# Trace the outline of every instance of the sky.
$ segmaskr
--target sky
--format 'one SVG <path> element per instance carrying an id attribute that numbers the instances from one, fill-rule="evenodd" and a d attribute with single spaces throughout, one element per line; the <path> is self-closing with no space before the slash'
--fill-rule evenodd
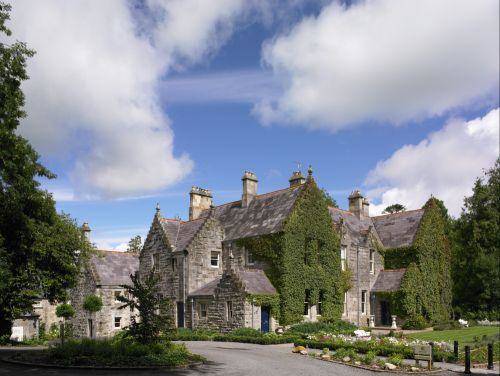
<path id="1" fill-rule="evenodd" d="M 80 224 L 86 220 L 92 229 L 92 239 L 100 249 L 124 250 L 131 236 L 147 234 L 158 202 L 163 216 L 187 218 L 190 188 L 194 185 L 212 190 L 215 204 L 240 199 L 243 171 L 250 170 L 257 174 L 259 194 L 286 187 L 291 173 L 300 166 L 304 173 L 311 164 L 317 184 L 329 191 L 343 209 L 350 191 L 360 189 L 371 201 L 370 213 L 379 215 L 389 204 L 400 203 L 411 209 L 420 208 L 431 195 L 442 199 L 453 217 L 460 214 L 464 197 L 471 194 L 474 180 L 493 165 L 499 153 L 499 3 L 495 0 L 377 0 L 353 1 L 301 0 L 149 0 L 119 1 L 12 0 L 10 27 L 14 34 L 1 42 L 25 41 L 37 53 L 28 63 L 29 80 L 23 84 L 27 115 L 19 130 L 41 154 L 41 161 L 59 177 L 41 184 L 54 195 L 59 210 L 70 214 Z"/>

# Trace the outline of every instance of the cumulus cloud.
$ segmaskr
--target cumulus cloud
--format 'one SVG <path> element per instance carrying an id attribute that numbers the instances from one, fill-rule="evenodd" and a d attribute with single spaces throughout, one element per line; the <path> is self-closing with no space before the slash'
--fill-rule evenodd
<path id="1" fill-rule="evenodd" d="M 20 130 L 44 156 L 67 156 L 63 166 L 69 169 L 75 192 L 80 197 L 124 197 L 158 191 L 180 180 L 192 170 L 193 164 L 188 155 L 174 152 L 174 137 L 169 119 L 161 107 L 158 85 L 162 77 L 173 69 L 181 69 L 204 60 L 225 42 L 233 30 L 235 22 L 257 4 L 239 0 L 220 0 L 216 2 L 197 0 L 150 0 L 132 7 L 128 1 L 104 1 L 99 4 L 81 0 L 66 1 L 62 0 L 39 1 L 15 0 L 13 4 L 10 26 L 16 39 L 25 41 L 38 52 L 29 62 L 28 72 L 31 78 L 24 86 L 28 116 L 24 121 Z"/>
<path id="2" fill-rule="evenodd" d="M 348 7 L 334 2 L 324 8 L 318 16 L 304 19 L 289 32 L 270 41 L 263 47 L 263 61 L 281 81 L 285 92 L 277 101 L 262 101 L 253 109 L 264 123 L 296 123 L 313 128 L 324 128 L 335 131 L 368 120 L 397 123 L 442 114 L 451 109 L 493 96 L 498 99 L 499 33 L 499 2 L 492 0 L 469 1 L 465 0 L 365 0 Z"/>
<path id="3" fill-rule="evenodd" d="M 368 175 L 365 184 L 372 188 L 367 194 L 380 203 L 372 205 L 373 213 L 378 214 L 386 207 L 395 203 L 401 203 L 409 209 L 420 208 L 431 195 L 443 200 L 450 213 L 455 216 L 460 214 L 464 197 L 471 195 L 474 182 L 476 178 L 482 176 L 483 170 L 488 169 L 493 165 L 499 154 L 499 108 L 492 110 L 482 118 L 478 118 L 468 121 L 457 119 L 452 119 L 440 130 L 433 133 L 416 145 L 406 145 L 397 150 L 389 159 L 379 162 L 376 166 Z"/>

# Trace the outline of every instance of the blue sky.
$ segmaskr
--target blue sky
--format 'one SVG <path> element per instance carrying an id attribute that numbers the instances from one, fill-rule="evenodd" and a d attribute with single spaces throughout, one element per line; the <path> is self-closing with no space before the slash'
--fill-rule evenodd
<path id="1" fill-rule="evenodd" d="M 130 236 L 147 234 L 157 201 L 165 217 L 187 217 L 190 186 L 195 185 L 213 190 L 215 204 L 240 199 L 242 171 L 251 170 L 259 176 L 259 193 L 284 188 L 298 161 L 304 170 L 311 164 L 318 184 L 330 191 L 341 207 L 346 207 L 348 193 L 358 187 L 372 199 L 372 213 L 378 213 L 390 203 L 401 202 L 411 209 L 421 206 L 431 193 L 443 199 L 454 215 L 458 214 L 463 196 L 469 194 L 473 180 L 493 163 L 498 153 L 498 3 L 493 1 L 456 2 L 454 15 L 449 15 L 450 2 L 422 2 L 418 10 L 412 2 L 377 1 L 352 5 L 326 1 L 264 2 L 219 1 L 203 11 L 207 3 L 190 0 L 181 3 L 174 1 L 148 1 L 140 5 L 149 11 L 141 14 L 126 2 L 88 10 L 77 3 L 63 7 L 56 1 L 47 3 L 54 22 L 35 22 L 36 10 L 23 1 L 15 1 L 12 21 L 15 38 L 25 40 L 39 52 L 29 67 L 32 82 L 26 86 L 28 116 L 20 131 L 40 150 L 42 161 L 58 175 L 58 180 L 42 183 L 55 194 L 58 209 L 71 214 L 78 222 L 88 221 L 93 230 L 93 240 L 101 247 L 122 249 Z M 94 21 L 97 29 L 89 34 L 70 20 L 72 16 Z M 107 11 L 122 21 L 115 27 L 107 26 Z M 36 35 L 53 35 L 51 46 Z M 430 30 L 428 35 L 415 36 L 422 28 Z M 60 56 L 55 68 L 49 56 Z M 67 39 L 76 44 L 65 51 Z M 418 16 L 431 9 L 431 17 Z M 391 16 L 383 9 L 392 6 Z M 376 25 L 383 21 L 387 31 Z M 448 26 L 439 26 L 445 18 Z M 185 5 L 192 1 L 194 9 Z"/>

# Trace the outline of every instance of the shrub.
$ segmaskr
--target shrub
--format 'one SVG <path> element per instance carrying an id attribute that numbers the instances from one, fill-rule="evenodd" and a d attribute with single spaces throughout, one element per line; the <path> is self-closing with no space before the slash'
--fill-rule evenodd
<path id="1" fill-rule="evenodd" d="M 433 326 L 434 331 L 438 331 L 455 329 L 459 329 L 462 327 L 461 326 L 457 321 L 449 320 L 451 321 L 447 321 L 439 323 Z"/>
<path id="2" fill-rule="evenodd" d="M 263 333 L 256 329 L 250 328 L 239 328 L 232 330 L 229 334 L 229 335 L 233 336 L 237 336 L 256 337 L 260 337 L 264 334 Z"/>
<path id="3" fill-rule="evenodd" d="M 69 304 L 65 303 L 58 305 L 55 312 L 57 317 L 58 317 L 66 319 L 73 317 L 75 315 L 75 311 L 73 307 Z"/>
<path id="4" fill-rule="evenodd" d="M 101 310 L 103 305 L 102 299 L 98 296 L 94 295 L 89 295 L 84 298 L 83 308 L 87 311 L 93 313 L 97 312 Z"/>
<path id="5" fill-rule="evenodd" d="M 401 366 L 403 362 L 404 356 L 400 354 L 393 354 L 388 358 L 388 362 L 395 365 L 399 367 Z"/>
<path id="6" fill-rule="evenodd" d="M 354 361 L 358 359 L 359 357 L 355 350 L 353 349 L 340 348 L 334 353 L 334 357 L 337 359 L 341 360 L 346 357 L 349 357 L 351 361 Z"/>
<path id="7" fill-rule="evenodd" d="M 374 351 L 368 351 L 361 359 L 362 362 L 367 365 L 370 365 L 374 363 L 376 359 L 376 355 Z"/>
<path id="8" fill-rule="evenodd" d="M 402 327 L 404 329 L 410 329 L 421 330 L 426 328 L 430 326 L 429 325 L 423 316 L 419 315 L 415 316 L 406 320 Z"/>
<path id="9" fill-rule="evenodd" d="M 334 333 L 343 334 L 349 334 L 353 333 L 356 328 L 353 324 L 340 320 L 336 321 L 330 321 L 310 322 L 302 323 L 291 326 L 288 330 L 288 332 L 304 334 L 312 334 L 320 332 Z"/>

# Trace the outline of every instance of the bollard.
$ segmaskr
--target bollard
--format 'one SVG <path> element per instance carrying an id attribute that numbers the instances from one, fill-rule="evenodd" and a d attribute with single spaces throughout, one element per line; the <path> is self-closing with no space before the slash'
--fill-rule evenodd
<path id="1" fill-rule="evenodd" d="M 488 362 L 487 369 L 492 370 L 494 369 L 493 364 L 493 343 L 489 343 L 491 344 L 488 344 Z"/>
<path id="2" fill-rule="evenodd" d="M 471 374 L 471 367 L 470 350 L 470 346 L 465 346 L 465 367 L 464 374 Z"/>
<path id="3" fill-rule="evenodd" d="M 455 340 L 454 343 L 454 356 L 457 361 L 458 361 L 459 357 L 459 348 L 458 341 Z"/>

